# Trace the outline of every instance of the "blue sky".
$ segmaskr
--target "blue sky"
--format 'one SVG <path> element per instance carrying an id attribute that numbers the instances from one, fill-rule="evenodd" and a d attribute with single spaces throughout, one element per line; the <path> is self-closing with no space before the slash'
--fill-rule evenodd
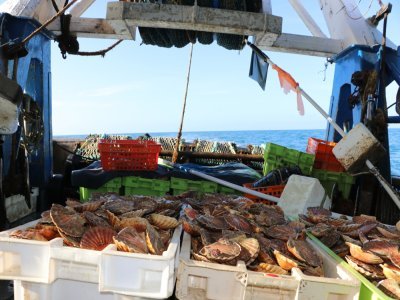
<path id="1" fill-rule="evenodd" d="M 100 133 L 157 132 L 177 131 L 180 121 L 190 47 L 166 49 L 153 46 L 140 45 L 140 37 L 137 33 L 137 41 L 125 41 L 103 58 L 68 56 L 67 60 L 62 59 L 57 44 L 52 43 L 53 119 L 53 135 Z M 212 46 L 205 46 L 198 43 L 194 46 L 192 69 L 184 127 L 184 131 L 296 129 L 310 129 L 325 128 L 326 121 L 305 101 L 305 116 L 299 116 L 296 107 L 296 100 L 294 94 L 285 95 L 280 87 L 276 72 L 270 69 L 267 82 L 266 91 L 262 91 L 258 84 L 248 77 L 251 52 L 247 47 L 242 51 L 230 51 L 218 46 L 215 41 Z M 327 111 L 331 93 L 334 65 L 329 65 L 324 78 L 324 58 L 273 52 L 267 52 L 273 61 L 292 75 L 308 93 Z M 273 14 L 283 17 L 283 32 L 311 35 L 286 0 L 272 0 Z M 388 35 L 395 44 L 399 44 L 400 7 L 395 7 L 389 19 Z M 98 50 L 107 47 L 115 41 L 109 40 L 80 39 L 80 46 L 82 51 Z M 317 1 L 305 1 L 309 10 L 327 35 L 328 34 Z M 107 0 L 97 1 L 84 16 L 89 17 L 105 17 Z M 370 0 L 362 0 L 360 4 L 361 12 L 367 12 Z M 388 93 L 389 99 L 393 99 L 398 86 L 390 86 Z M 378 1 L 373 1 L 368 17 L 378 10 Z"/>

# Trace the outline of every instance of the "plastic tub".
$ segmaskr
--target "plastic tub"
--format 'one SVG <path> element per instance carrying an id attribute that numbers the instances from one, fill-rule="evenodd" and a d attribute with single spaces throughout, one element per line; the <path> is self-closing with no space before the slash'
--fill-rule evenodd
<path id="1" fill-rule="evenodd" d="M 366 300 L 388 300 L 393 299 L 386 295 L 367 279 L 355 270 L 349 265 L 341 258 L 337 255 L 330 249 L 324 245 L 321 241 L 312 235 L 308 234 L 309 237 L 315 244 L 319 248 L 333 259 L 334 259 L 337 265 L 351 273 L 361 283 L 359 299 Z"/>
<path id="2" fill-rule="evenodd" d="M 333 154 L 331 150 L 335 147 L 336 143 L 309 137 L 306 152 L 315 155 L 314 169 L 320 169 L 330 171 L 338 172 L 342 172 L 345 170 Z"/>
<path id="3" fill-rule="evenodd" d="M 52 291 L 59 285 L 45 286 L 52 284 L 59 279 L 73 280 L 75 282 L 94 283 L 97 287 L 98 291 L 124 295 L 160 299 L 167 298 L 172 295 L 175 282 L 175 271 L 177 267 L 180 246 L 181 226 L 178 226 L 175 230 L 167 250 L 160 255 L 129 253 L 117 251 L 115 245 L 111 244 L 101 251 L 88 250 L 64 246 L 62 238 L 56 238 L 49 242 L 45 242 L 17 239 L 8 237 L 12 230 L 0 232 L 0 279 L 46 284 L 37 288 L 53 293 L 62 293 L 58 291 Z M 13 229 L 14 230 L 34 226 L 37 221 L 34 221 Z"/>
<path id="4" fill-rule="evenodd" d="M 179 195 L 185 192 L 190 190 L 194 191 L 198 191 L 204 193 L 216 193 L 218 189 L 218 185 L 215 183 L 207 181 L 194 181 L 190 180 L 171 177 L 171 187 L 173 195 Z"/>
<path id="5" fill-rule="evenodd" d="M 149 179 L 138 177 L 132 176 L 122 178 L 122 185 L 124 188 L 124 195 L 132 195 L 155 196 L 162 196 L 169 192 L 170 188 L 170 181 L 157 179 Z"/>

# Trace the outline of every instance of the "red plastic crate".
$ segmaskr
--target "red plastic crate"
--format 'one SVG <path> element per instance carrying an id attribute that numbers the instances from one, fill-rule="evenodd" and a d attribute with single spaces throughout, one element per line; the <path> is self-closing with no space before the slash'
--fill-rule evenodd
<path id="1" fill-rule="evenodd" d="M 324 170 L 338 172 L 344 172 L 345 170 L 333 154 L 332 150 L 336 144 L 336 143 L 309 137 L 306 152 L 311 154 L 315 154 L 314 168 Z"/>
<path id="2" fill-rule="evenodd" d="M 104 171 L 121 170 L 131 171 L 134 170 L 156 170 L 158 167 L 158 157 L 162 146 L 152 141 L 134 140 L 112 140 L 102 139 L 98 144 L 98 149 L 100 153 L 100 157 L 102 166 Z"/>
<path id="3" fill-rule="evenodd" d="M 243 186 L 252 190 L 265 194 L 273 196 L 280 198 L 281 195 L 284 189 L 285 185 L 277 185 L 265 187 L 255 187 L 257 188 L 252 187 L 252 183 L 245 183 L 247 184 L 243 184 Z M 244 196 L 254 201 L 255 202 L 261 202 L 268 205 L 276 205 L 276 203 L 274 202 L 259 198 L 256 196 L 248 194 L 244 194 Z"/>

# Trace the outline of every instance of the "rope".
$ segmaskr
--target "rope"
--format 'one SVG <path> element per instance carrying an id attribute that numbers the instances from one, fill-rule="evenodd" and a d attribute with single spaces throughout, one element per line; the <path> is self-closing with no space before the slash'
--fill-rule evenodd
<path id="1" fill-rule="evenodd" d="M 72 55 L 89 56 L 96 56 L 101 55 L 102 57 L 106 56 L 104 55 L 111 50 L 123 41 L 123 39 L 122 39 L 120 40 L 119 40 L 107 48 L 105 49 L 93 52 L 80 52 L 80 51 L 76 53 L 71 53 Z"/>
<path id="2" fill-rule="evenodd" d="M 79 0 L 72 0 L 71 2 L 66 5 L 55 15 L 44 23 L 43 25 L 38 28 L 24 39 L 21 43 L 24 44 L 28 42 L 31 39 L 38 33 L 46 27 L 56 19 L 62 15 L 65 11 L 75 3 Z"/>
<path id="3" fill-rule="evenodd" d="M 190 79 L 191 66 L 192 62 L 192 57 L 194 44 L 192 42 L 191 47 L 189 61 L 188 71 L 187 76 L 185 93 L 184 98 L 182 113 L 181 118 L 180 127 L 178 132 L 176 144 L 173 152 L 172 159 L 172 163 L 176 163 L 178 156 L 179 147 L 182 134 L 182 131 L 184 118 L 186 106 L 187 98 L 188 91 Z"/>

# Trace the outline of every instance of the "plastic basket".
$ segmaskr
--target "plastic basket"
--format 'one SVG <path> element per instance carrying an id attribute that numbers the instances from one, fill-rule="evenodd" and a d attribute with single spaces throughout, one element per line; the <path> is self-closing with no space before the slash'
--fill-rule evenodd
<path id="1" fill-rule="evenodd" d="M 337 172 L 342 172 L 345 170 L 333 154 L 332 150 L 336 144 L 336 143 L 309 137 L 306 152 L 311 154 L 315 154 L 314 169 L 320 169 Z"/>
<path id="2" fill-rule="evenodd" d="M 304 175 L 310 175 L 312 171 L 315 157 L 315 155 L 298 151 L 293 149 L 286 148 L 286 147 L 271 143 L 267 143 L 264 153 L 264 175 L 268 174 L 271 171 L 282 167 L 298 165 Z"/>
<path id="3" fill-rule="evenodd" d="M 100 154 L 102 167 L 104 171 L 119 170 L 156 170 L 158 167 L 158 157 L 162 146 L 152 141 L 134 140 L 101 140 L 98 145 L 98 147 Z"/>
<path id="4" fill-rule="evenodd" d="M 112 179 L 98 189 L 93 189 L 82 187 L 79 188 L 80 196 L 80 200 L 83 202 L 88 201 L 91 196 L 93 192 L 102 193 L 114 193 L 118 194 L 120 193 L 121 183 L 121 179 L 120 177 Z"/>
<path id="5" fill-rule="evenodd" d="M 138 177 L 132 176 L 122 178 L 122 185 L 124 188 L 124 195 L 132 195 L 155 196 L 162 196 L 169 192 L 170 188 L 170 181 L 157 179 L 149 179 Z"/>
<path id="6" fill-rule="evenodd" d="M 283 185 L 279 185 L 264 187 L 255 187 L 257 188 L 252 187 L 252 183 L 245 183 L 247 184 L 243 184 L 243 186 L 252 190 L 265 194 L 273 196 L 280 198 L 285 186 Z M 244 196 L 254 201 L 255 202 L 261 202 L 268 205 L 274 205 L 277 203 L 263 199 L 259 198 L 256 196 L 248 194 L 244 194 Z"/>
<path id="7" fill-rule="evenodd" d="M 318 178 L 330 198 L 335 185 L 337 185 L 338 189 L 342 194 L 343 197 L 347 199 L 350 194 L 352 186 L 355 182 L 355 178 L 347 173 L 343 172 L 333 172 L 322 170 L 318 170 L 314 169 L 312 173 L 312 177 Z"/>
<path id="8" fill-rule="evenodd" d="M 207 181 L 194 181 L 190 180 L 171 177 L 171 187 L 173 195 L 178 195 L 190 190 L 205 193 L 216 193 L 218 189 L 218 185 L 215 183 Z"/>

